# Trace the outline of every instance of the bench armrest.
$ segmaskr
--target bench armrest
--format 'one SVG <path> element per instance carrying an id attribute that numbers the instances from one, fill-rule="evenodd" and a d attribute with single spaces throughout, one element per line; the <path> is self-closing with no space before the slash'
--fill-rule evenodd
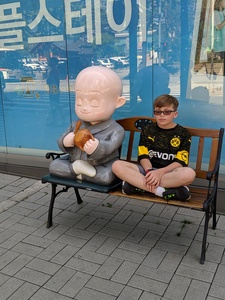
<path id="1" fill-rule="evenodd" d="M 52 158 L 50 159 L 55 160 L 57 158 L 62 158 L 64 156 L 68 157 L 68 154 L 62 153 L 47 152 L 45 156 L 48 160 L 49 159 Z"/>

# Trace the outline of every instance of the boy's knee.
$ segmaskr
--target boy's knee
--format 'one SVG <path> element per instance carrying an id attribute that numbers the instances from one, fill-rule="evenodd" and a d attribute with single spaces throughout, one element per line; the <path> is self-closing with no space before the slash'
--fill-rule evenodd
<path id="1" fill-rule="evenodd" d="M 186 176 L 189 183 L 190 184 L 193 182 L 196 176 L 196 172 L 191 168 L 188 167 L 187 169 Z"/>
<path id="2" fill-rule="evenodd" d="M 113 173 L 115 173 L 120 170 L 122 162 L 123 161 L 118 160 L 116 161 L 112 164 L 112 169 Z"/>

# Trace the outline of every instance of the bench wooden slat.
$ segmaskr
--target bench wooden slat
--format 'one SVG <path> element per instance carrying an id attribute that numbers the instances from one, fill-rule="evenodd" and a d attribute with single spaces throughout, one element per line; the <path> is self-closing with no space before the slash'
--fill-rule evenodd
<path id="1" fill-rule="evenodd" d="M 207 193 L 207 189 L 202 188 L 190 187 L 191 195 L 191 199 L 187 201 L 183 202 L 178 200 L 165 200 L 162 198 L 149 193 L 126 195 L 122 193 L 121 189 L 114 191 L 110 192 L 110 194 L 121 197 L 134 198 L 139 200 L 152 202 L 178 206 L 196 209 L 202 209 L 204 200 L 206 199 Z"/>
<path id="2" fill-rule="evenodd" d="M 196 171 L 202 170 L 201 169 L 202 163 L 202 159 L 204 147 L 204 138 L 202 137 L 199 138 L 198 148 L 196 162 L 196 168 L 195 166 Z"/>
<path id="3" fill-rule="evenodd" d="M 217 157 L 218 142 L 218 138 L 213 138 L 212 141 L 211 149 L 210 154 L 209 166 L 208 170 L 211 171 L 212 171 L 215 165 Z"/>

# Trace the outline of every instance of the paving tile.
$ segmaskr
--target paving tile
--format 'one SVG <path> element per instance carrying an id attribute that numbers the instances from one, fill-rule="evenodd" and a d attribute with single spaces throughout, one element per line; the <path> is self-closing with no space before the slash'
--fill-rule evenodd
<path id="1" fill-rule="evenodd" d="M 36 270 L 30 269 L 26 267 L 22 269 L 15 275 L 15 277 L 27 282 L 29 282 L 36 285 L 41 286 L 45 284 L 50 278 L 51 276 L 47 274 L 45 274 Z"/>
<path id="2" fill-rule="evenodd" d="M 114 237 L 120 239 L 125 239 L 129 233 L 124 231 L 122 231 L 115 229 L 107 227 L 105 227 L 101 229 L 100 233 L 103 234 L 107 235 L 108 236 Z"/>
<path id="3" fill-rule="evenodd" d="M 148 230 L 144 228 L 137 228 L 137 227 L 133 229 L 131 233 L 127 236 L 126 240 L 131 242 L 138 243 L 143 239 L 148 232 Z"/>
<path id="4" fill-rule="evenodd" d="M 24 238 L 23 242 L 27 244 L 28 244 L 44 248 L 46 248 L 50 245 L 51 245 L 53 241 L 48 239 L 35 236 L 29 235 L 28 237 Z"/>
<path id="5" fill-rule="evenodd" d="M 3 229 L 1 233 L 0 231 L 0 243 L 2 247 L 2 243 L 3 243 L 7 240 L 14 235 L 15 235 L 16 231 L 14 231 L 10 229 L 5 230 Z"/>
<path id="6" fill-rule="evenodd" d="M 139 264 L 127 261 L 123 261 L 125 262 L 121 263 L 118 269 L 113 275 L 111 279 L 113 281 L 115 281 L 123 284 L 127 284 L 128 282 L 134 274 L 138 268 Z M 99 272 L 96 272 L 96 276 L 98 273 Z"/>
<path id="7" fill-rule="evenodd" d="M 64 295 L 66 296 L 73 297 L 81 290 L 91 277 L 91 275 L 85 274 L 80 272 L 76 272 L 60 290 L 59 293 Z"/>
<path id="8" fill-rule="evenodd" d="M 20 254 L 14 251 L 10 251 L 12 250 L 6 252 L 0 256 L 0 270 L 1 270 L 17 257 L 20 255 Z"/>
<path id="9" fill-rule="evenodd" d="M 30 262 L 33 258 L 32 257 L 27 255 L 22 254 L 17 257 L 5 267 L 1 270 L 1 272 L 7 275 L 12 276 L 14 275 Z"/>
<path id="10" fill-rule="evenodd" d="M 151 293 L 145 292 L 143 292 L 139 300 L 163 300 L 163 298 L 160 298 L 162 297 Z"/>
<path id="11" fill-rule="evenodd" d="M 32 300 L 39 300 L 43 299 L 50 300 L 69 300 L 73 299 L 71 297 L 67 297 L 52 291 L 42 288 L 41 288 L 29 299 Z"/>
<path id="12" fill-rule="evenodd" d="M 64 234 L 59 236 L 57 240 L 58 242 L 62 242 L 62 243 L 78 247 L 81 247 L 85 245 L 87 241 L 86 239 L 81 238 L 69 235 L 68 236 L 65 232 Z"/>
<path id="13" fill-rule="evenodd" d="M 9 298 L 24 282 L 21 280 L 14 278 L 9 278 L 9 280 L 8 280 L 0 286 L 0 294 L 1 300 L 5 300 Z"/>
<path id="14" fill-rule="evenodd" d="M 55 256 L 65 247 L 66 247 L 66 245 L 62 243 L 58 242 L 52 242 L 47 248 L 43 249 L 43 251 L 38 254 L 37 257 L 45 260 L 50 260 Z"/>
<path id="15" fill-rule="evenodd" d="M 100 278 L 110 279 L 113 275 L 119 268 L 123 262 L 123 260 L 111 257 L 108 257 L 108 258 L 95 273 L 95 276 L 102 277 Z M 119 280 L 116 280 L 112 279 L 112 280 L 117 281 Z"/>
<path id="16" fill-rule="evenodd" d="M 60 265 L 63 265 L 72 257 L 79 251 L 79 248 L 74 246 L 66 245 L 63 249 L 58 252 L 51 260 L 51 261 Z"/>
<path id="17" fill-rule="evenodd" d="M 81 291 L 77 294 L 75 299 L 80 300 L 88 300 L 86 299 L 95 300 L 114 300 L 118 299 L 114 296 L 107 294 L 103 292 L 98 291 L 84 287 Z"/>
<path id="18" fill-rule="evenodd" d="M 79 221 L 76 223 L 74 227 L 76 228 L 83 229 L 87 229 L 90 225 L 96 221 L 96 218 L 90 216 L 86 216 L 84 217 Z"/>
<path id="19" fill-rule="evenodd" d="M 22 219 L 23 219 L 23 216 L 21 215 L 13 214 L 11 215 L 6 219 L 2 222 L 0 224 L 1 227 L 4 228 L 10 228 L 11 230 L 11 227 Z"/>
<path id="20" fill-rule="evenodd" d="M 69 229 L 69 226 L 60 225 L 60 224 L 58 225 L 54 225 L 53 229 L 52 227 L 51 229 L 45 236 L 45 238 L 52 239 L 52 240 L 56 240 L 62 235 Z"/>
<path id="21" fill-rule="evenodd" d="M 119 249 L 122 249 L 132 251 L 136 253 L 144 254 L 144 255 L 148 254 L 149 250 L 149 247 L 136 243 L 134 243 L 126 241 L 122 241 L 118 246 Z"/>
<path id="22" fill-rule="evenodd" d="M 129 216 L 125 221 L 124 224 L 130 225 L 134 227 L 135 226 L 142 220 L 145 212 L 141 213 L 142 212 L 138 213 L 140 212 L 132 212 Z"/>
<path id="23" fill-rule="evenodd" d="M 210 285 L 210 284 L 200 281 L 196 280 L 192 280 L 192 281 L 186 295 L 184 299 L 187 300 L 191 300 L 196 299 L 201 300 L 205 300 L 207 297 Z"/>
<path id="24" fill-rule="evenodd" d="M 204 281 L 210 283 L 212 282 L 214 275 L 214 274 L 215 273 L 211 272 L 197 268 L 189 267 L 191 266 L 180 265 L 177 270 L 176 273 L 176 274 L 188 277 L 190 278 L 199 280 Z"/>
<path id="25" fill-rule="evenodd" d="M 131 211 L 125 210 L 124 209 L 120 211 L 113 217 L 112 221 L 118 222 L 122 223 L 126 221 L 132 213 Z"/>
<path id="26" fill-rule="evenodd" d="M 150 247 L 150 248 L 155 246 L 162 235 L 163 233 L 159 231 L 156 231 L 151 229 L 150 231 L 149 229 L 147 233 L 140 242 L 140 244 L 146 245 Z"/>
<path id="27" fill-rule="evenodd" d="M 21 221 L 20 219 L 20 223 L 25 225 L 30 226 L 37 228 L 39 228 L 44 225 L 46 226 L 45 221 L 39 219 L 31 218 L 28 216 L 29 217 L 24 217 Z"/>
<path id="28" fill-rule="evenodd" d="M 107 255 L 110 255 L 118 246 L 121 242 L 121 240 L 117 238 L 109 237 L 104 236 L 106 239 L 104 243 L 97 249 L 97 252 L 100 253 Z M 85 246 L 86 248 L 86 245 Z"/>
<path id="29" fill-rule="evenodd" d="M 142 263 L 144 265 L 155 268 L 159 268 L 157 267 L 161 264 L 167 253 L 167 251 L 158 249 L 152 248 L 148 254 L 147 254 Z"/>
<path id="30" fill-rule="evenodd" d="M 8 212 L 9 211 L 3 211 L 5 212 L 1 212 L 0 215 L 0 226 L 2 226 L 2 222 L 3 222 L 12 216 L 13 216 L 13 214 Z"/>
<path id="31" fill-rule="evenodd" d="M 22 224 L 18 222 L 17 223 L 10 227 L 10 229 L 15 230 L 15 231 L 29 234 L 33 233 L 36 229 L 34 226 L 28 226 L 24 224 Z"/>
<path id="32" fill-rule="evenodd" d="M 130 261 L 136 263 L 140 263 L 144 260 L 145 256 L 144 254 L 138 253 L 131 251 L 117 248 L 112 254 L 113 257 L 121 258 L 121 259 Z"/>
<path id="33" fill-rule="evenodd" d="M 95 263 L 90 262 L 76 258 L 72 257 L 65 265 L 66 267 L 74 269 L 78 271 L 93 275 L 99 269 L 100 265 Z"/>
<path id="34" fill-rule="evenodd" d="M 143 265 L 140 265 L 135 273 L 135 274 L 152 279 L 159 281 L 164 282 L 168 284 L 172 278 L 173 276 L 173 272 L 168 272 L 170 271 L 165 272 L 164 270 L 157 269 Z"/>
<path id="35" fill-rule="evenodd" d="M 224 299 L 225 291 L 225 287 L 220 286 L 215 284 L 212 284 L 209 291 L 209 296 L 214 297 L 217 299 L 221 299 L 222 300 Z"/>
<path id="36" fill-rule="evenodd" d="M 105 227 L 105 226 L 108 222 L 108 220 L 101 219 L 97 219 L 96 217 L 96 221 L 91 224 L 87 229 L 89 231 L 91 231 L 97 233 L 103 228 Z"/>
<path id="37" fill-rule="evenodd" d="M 112 281 L 101 278 L 100 278 L 93 276 L 88 282 L 86 285 L 87 288 L 91 288 L 91 289 L 106 293 L 113 296 L 117 296 L 120 294 L 124 287 L 124 285 L 119 283 L 113 282 Z"/>
<path id="38" fill-rule="evenodd" d="M 206 260 L 204 264 L 200 264 L 199 261 L 199 257 L 188 254 L 189 255 L 184 256 L 181 262 L 182 265 L 184 265 L 188 266 L 192 268 L 195 268 L 203 270 L 210 272 L 211 272 L 215 273 L 218 267 L 218 263 L 213 262 Z M 200 254 L 199 252 L 198 255 Z"/>
<path id="39" fill-rule="evenodd" d="M 121 293 L 117 299 L 120 300 L 136 300 L 140 299 L 140 296 L 142 292 L 140 290 L 130 287 L 125 287 L 123 291 Z"/>
<path id="40" fill-rule="evenodd" d="M 143 222 L 148 222 L 153 224 L 166 226 L 168 229 L 171 223 L 171 219 L 169 218 L 167 218 L 161 217 L 161 213 L 159 216 L 155 215 L 152 215 L 148 213 L 143 217 Z"/>
<path id="41" fill-rule="evenodd" d="M 19 253 L 28 255 L 36 257 L 34 256 L 37 256 L 41 251 L 42 253 L 43 248 L 37 246 L 31 245 L 21 242 L 20 241 L 17 245 L 12 248 L 12 251 L 18 252 Z"/>
<path id="42" fill-rule="evenodd" d="M 74 257 L 88 261 L 99 264 L 103 264 L 107 258 L 107 255 L 102 254 L 87 250 L 80 249 L 74 256 Z"/>
<path id="43" fill-rule="evenodd" d="M 31 209 L 25 208 L 18 205 L 16 205 L 12 207 L 7 211 L 14 213 L 25 216 L 27 216 L 33 212 L 33 210 Z"/>
<path id="44" fill-rule="evenodd" d="M 98 234 L 96 234 L 83 246 L 83 250 L 84 249 L 92 251 L 96 251 L 97 250 L 102 248 L 100 247 L 104 247 L 105 243 L 110 239 L 106 236 L 101 234 L 96 233 Z M 114 238 L 114 240 L 113 243 L 115 240 Z M 104 255 L 104 250 L 103 253 Z M 105 254 L 107 254 L 106 252 Z"/>
<path id="45" fill-rule="evenodd" d="M 175 273 L 179 265 L 182 260 L 182 255 L 176 253 L 170 252 L 168 252 L 163 259 L 158 268 L 161 270 L 164 270 L 166 272 L 171 272 Z"/>
<path id="46" fill-rule="evenodd" d="M 73 228 L 68 229 L 66 233 L 66 234 L 74 236 L 83 238 L 88 240 L 92 238 L 94 235 L 94 233 L 86 230 L 83 230 L 76 228 L 73 227 Z"/>
<path id="47" fill-rule="evenodd" d="M 164 211 L 165 207 L 166 206 L 160 203 L 154 203 L 149 210 L 148 213 L 149 214 L 153 216 L 160 216 L 163 211 Z"/>
<path id="48" fill-rule="evenodd" d="M 48 209 L 48 208 L 44 206 L 41 206 L 29 215 L 30 218 L 39 218 L 47 213 Z"/>
<path id="49" fill-rule="evenodd" d="M 224 288 L 225 284 L 225 265 L 219 265 L 217 270 L 216 271 L 215 276 L 213 280 L 213 284 L 220 286 L 223 286 Z"/>
<path id="50" fill-rule="evenodd" d="M 185 296 L 191 283 L 191 279 L 186 277 L 182 276 L 175 275 L 168 286 L 164 295 L 166 299 L 177 300 L 185 299 L 184 298 Z M 195 299 L 197 300 L 197 298 L 192 298 Z"/>
<path id="51" fill-rule="evenodd" d="M 133 231 L 134 227 L 135 226 L 130 224 L 124 223 L 122 223 L 122 224 L 118 222 L 112 221 L 110 221 L 106 226 L 107 228 L 111 228 L 119 231 L 123 231 L 129 233 L 132 231 Z"/>
<path id="52" fill-rule="evenodd" d="M 142 220 L 137 226 L 143 228 L 154 231 L 159 231 L 157 232 L 163 233 L 166 229 L 167 226 L 163 224 L 159 223 L 161 222 L 156 221 L 156 223 L 154 223 L 147 221 Z"/>
<path id="53" fill-rule="evenodd" d="M 12 294 L 13 295 L 9 297 L 8 300 L 27 300 L 31 299 L 32 295 L 39 289 L 39 287 L 33 284 L 32 284 L 25 282 L 24 284 L 20 286 L 18 290 L 14 291 L 16 292 Z"/>
<path id="54" fill-rule="evenodd" d="M 167 286 L 167 284 L 165 283 L 150 279 L 150 278 L 143 277 L 138 275 L 134 275 L 128 283 L 129 284 L 127 285 L 135 288 L 140 289 L 144 291 L 150 292 L 155 294 L 161 296 L 165 293 Z"/>
<path id="55" fill-rule="evenodd" d="M 44 286 L 46 288 L 53 291 L 58 292 L 59 292 L 62 287 L 67 283 L 76 272 L 76 271 L 66 267 L 63 267 L 57 271 L 46 283 Z"/>
<path id="56" fill-rule="evenodd" d="M 114 216 L 114 215 L 109 212 L 105 212 L 99 211 L 95 209 L 95 210 L 92 211 L 88 214 L 91 216 L 97 218 L 103 219 L 107 221 L 111 220 Z"/>
<path id="57" fill-rule="evenodd" d="M 124 206 L 124 209 L 132 212 L 139 213 L 142 217 L 148 212 L 150 207 L 148 205 L 146 206 L 144 201 L 143 200 L 144 204 L 143 202 L 144 205 L 137 205 L 138 203 L 139 202 L 130 200 L 127 205 Z M 147 202 L 146 202 L 147 204 L 149 203 Z"/>
<path id="58" fill-rule="evenodd" d="M 27 264 L 26 267 L 31 269 L 39 271 L 45 274 L 52 275 L 53 275 L 62 267 L 52 262 L 50 262 L 37 258 L 35 258 Z"/>
<path id="59" fill-rule="evenodd" d="M 155 248 L 169 251 L 174 252 L 180 254 L 185 254 L 188 248 L 188 246 L 176 244 L 172 243 L 168 241 L 169 242 L 162 241 L 164 240 L 160 240 L 156 243 Z"/>
<path id="60" fill-rule="evenodd" d="M 113 205 L 113 203 L 108 200 L 108 198 L 105 199 L 107 200 L 105 200 L 100 204 L 102 205 L 97 206 L 95 210 L 98 210 L 99 212 L 112 214 L 115 215 L 121 210 L 121 208 Z"/>
<path id="61" fill-rule="evenodd" d="M 0 286 L 10 278 L 11 277 L 4 274 L 0 273 Z"/>

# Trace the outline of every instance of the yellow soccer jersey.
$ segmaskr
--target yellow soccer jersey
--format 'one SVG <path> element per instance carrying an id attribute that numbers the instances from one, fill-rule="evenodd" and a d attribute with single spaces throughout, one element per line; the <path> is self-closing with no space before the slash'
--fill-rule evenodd
<path id="1" fill-rule="evenodd" d="M 168 129 L 163 129 L 158 126 L 157 123 L 150 123 L 143 127 L 140 138 L 138 149 L 138 159 L 139 161 L 144 158 L 149 158 L 153 167 L 158 168 L 165 167 L 173 162 L 177 162 L 184 166 L 188 166 L 189 157 L 189 153 L 191 142 L 191 138 L 189 133 L 187 129 L 178 124 L 174 128 Z"/>

